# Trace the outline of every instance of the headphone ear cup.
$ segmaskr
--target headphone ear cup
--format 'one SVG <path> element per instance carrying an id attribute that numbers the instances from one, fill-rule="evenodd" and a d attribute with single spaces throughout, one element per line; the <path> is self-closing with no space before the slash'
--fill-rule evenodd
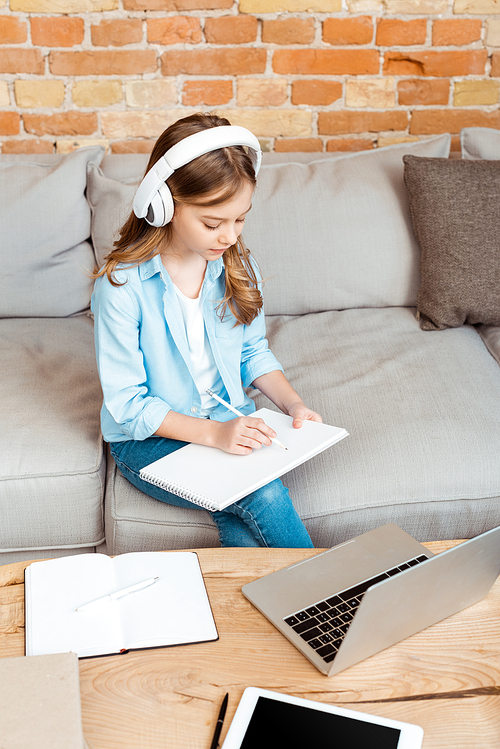
<path id="1" fill-rule="evenodd" d="M 151 200 L 146 217 L 146 221 L 151 225 L 155 227 L 163 227 L 171 221 L 174 211 L 174 205 L 172 196 L 169 189 L 165 183 L 158 187 Z"/>
<path id="2" fill-rule="evenodd" d="M 147 213 L 144 219 L 152 226 L 157 227 L 161 227 L 163 223 L 164 214 L 163 203 L 159 194 L 155 192 L 148 207 Z"/>

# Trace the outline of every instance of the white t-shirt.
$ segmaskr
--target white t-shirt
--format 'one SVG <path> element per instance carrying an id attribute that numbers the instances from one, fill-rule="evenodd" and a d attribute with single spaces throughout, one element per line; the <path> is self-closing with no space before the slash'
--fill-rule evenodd
<path id="1" fill-rule="evenodd" d="M 195 384 L 200 395 L 202 404 L 200 416 L 207 417 L 218 405 L 216 401 L 204 391 L 209 388 L 219 393 L 223 386 L 213 355 L 206 332 L 204 323 L 201 294 L 195 299 L 189 298 L 174 284 L 182 314 L 190 353 Z"/>

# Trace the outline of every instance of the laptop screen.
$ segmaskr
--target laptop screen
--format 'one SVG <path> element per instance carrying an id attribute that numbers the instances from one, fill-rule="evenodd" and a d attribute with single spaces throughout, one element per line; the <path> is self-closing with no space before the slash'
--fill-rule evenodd
<path id="1" fill-rule="evenodd" d="M 397 729 L 301 706 L 259 697 L 241 745 L 241 749 L 282 749 L 307 749 L 317 743 L 318 747 L 345 748 L 365 746 L 371 749 L 397 749 L 401 732 Z"/>

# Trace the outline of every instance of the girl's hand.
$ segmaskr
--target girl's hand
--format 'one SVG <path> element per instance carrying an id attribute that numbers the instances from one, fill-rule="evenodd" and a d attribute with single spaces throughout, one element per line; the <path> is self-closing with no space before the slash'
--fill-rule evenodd
<path id="1" fill-rule="evenodd" d="M 302 427 L 303 421 L 308 420 L 314 421 L 322 423 L 322 417 L 317 413 L 308 408 L 302 401 L 294 403 L 289 406 L 287 410 L 289 415 L 293 417 L 293 427 L 298 428 Z"/>
<path id="2" fill-rule="evenodd" d="M 259 449 L 264 445 L 270 446 L 272 444 L 271 439 L 277 436 L 275 431 L 264 423 L 262 419 L 249 416 L 235 418 L 226 422 L 211 422 L 215 431 L 215 436 L 212 445 L 226 452 L 239 455 L 246 455 L 251 453 L 253 449 Z"/>

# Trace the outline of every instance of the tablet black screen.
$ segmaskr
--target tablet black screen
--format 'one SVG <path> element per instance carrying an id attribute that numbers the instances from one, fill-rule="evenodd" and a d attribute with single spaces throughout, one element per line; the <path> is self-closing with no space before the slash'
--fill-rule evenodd
<path id="1" fill-rule="evenodd" d="M 398 729 L 383 726 L 309 708 L 265 698 L 259 697 L 240 749 L 310 749 L 313 745 L 325 749 L 356 749 L 360 747 L 368 747 L 372 749 L 397 749 L 400 733 Z"/>

